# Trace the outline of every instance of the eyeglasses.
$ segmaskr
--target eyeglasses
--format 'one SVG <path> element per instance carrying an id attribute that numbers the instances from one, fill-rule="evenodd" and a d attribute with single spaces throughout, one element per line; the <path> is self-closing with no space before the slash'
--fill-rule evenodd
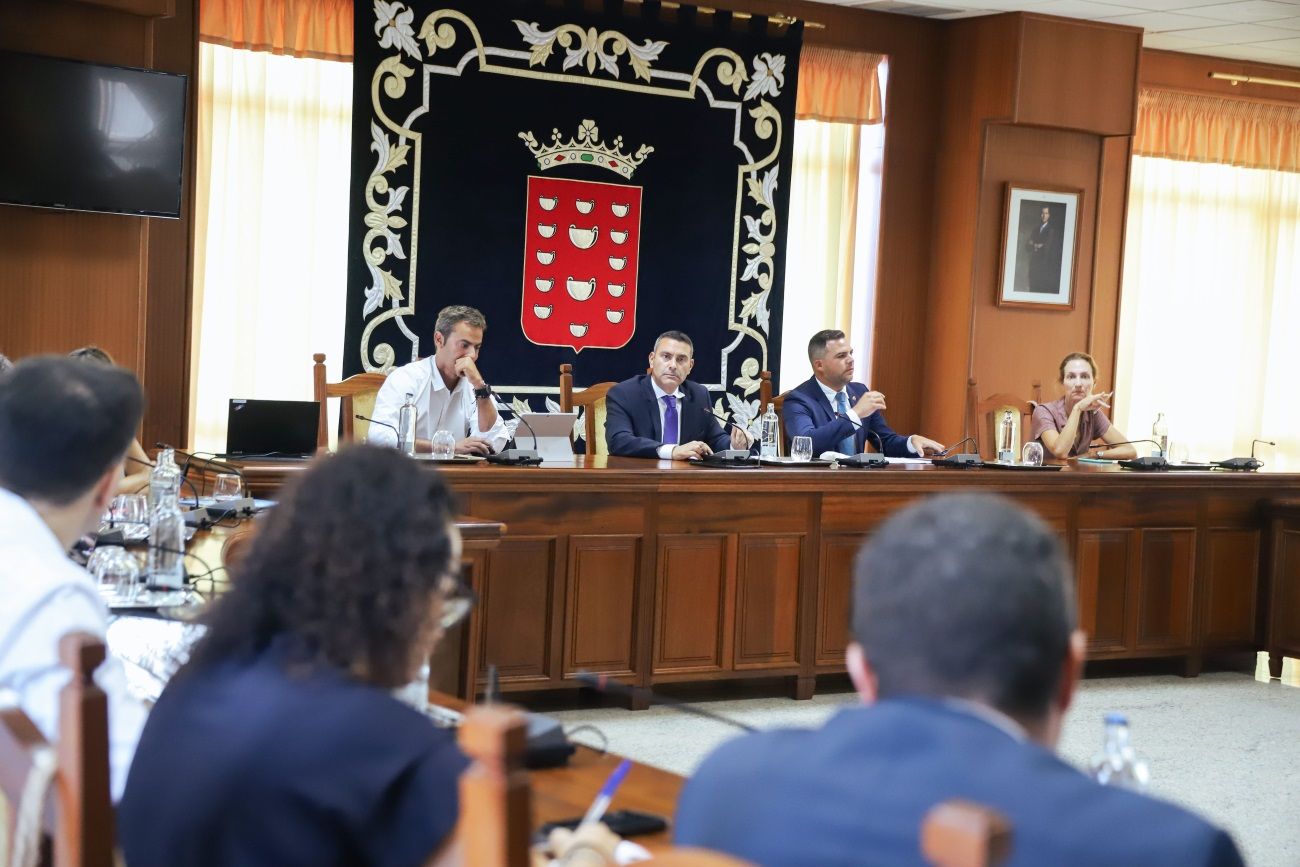
<path id="1" fill-rule="evenodd" d="M 449 571 L 439 580 L 438 587 L 440 606 L 439 625 L 444 631 L 449 630 L 466 619 L 478 600 L 476 593 L 457 572 Z"/>

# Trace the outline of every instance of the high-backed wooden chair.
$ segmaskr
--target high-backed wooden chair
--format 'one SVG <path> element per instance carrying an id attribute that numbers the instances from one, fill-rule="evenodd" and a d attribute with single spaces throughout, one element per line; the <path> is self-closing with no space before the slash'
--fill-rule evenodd
<path id="1" fill-rule="evenodd" d="M 975 439 L 977 452 L 987 459 L 995 458 L 997 447 L 997 426 L 1002 414 L 1008 407 L 1019 414 L 1020 446 L 1026 442 L 1030 428 L 1030 419 L 1035 405 L 1041 402 L 1041 384 L 1037 379 L 1032 382 L 1033 400 L 1026 400 L 1007 393 L 998 393 L 983 399 L 979 399 L 976 379 L 971 377 L 968 381 L 966 423 L 967 427 L 964 435 Z M 1017 453 L 1016 460 L 1021 458 Z"/>
<path id="2" fill-rule="evenodd" d="M 789 444 L 783 412 L 783 405 L 788 392 L 773 396 L 772 374 L 769 370 L 760 371 L 759 406 L 760 417 L 766 410 L 769 403 L 774 405 L 779 421 L 778 454 L 784 455 L 789 453 Z"/>
<path id="3" fill-rule="evenodd" d="M 605 438 L 606 396 L 610 388 L 618 383 L 612 382 L 602 382 L 577 391 L 574 390 L 571 363 L 560 364 L 560 408 L 562 412 L 570 412 L 579 407 L 583 407 L 585 452 L 588 456 L 608 454 Z"/>
<path id="4" fill-rule="evenodd" d="M 114 860 L 114 819 L 110 793 L 107 698 L 93 680 L 93 673 L 105 658 L 105 644 L 88 633 L 69 633 L 59 641 L 60 660 L 73 674 L 59 694 L 59 742 L 51 747 L 27 715 L 15 707 L 0 711 L 0 788 L 9 806 L 7 835 L 11 850 L 0 861 L 19 867 L 51 862 L 54 867 L 112 867 Z M 44 861 L 39 856 L 48 844 L 52 857 Z"/>
<path id="5" fill-rule="evenodd" d="M 1004 862 L 1011 852 L 1012 834 L 1009 822 L 999 813 L 991 809 L 971 802 L 954 800 L 940 803 L 930 810 L 923 820 L 921 831 L 922 854 L 932 867 L 993 867 Z"/>
<path id="6" fill-rule="evenodd" d="M 357 374 L 335 383 L 327 382 L 325 365 L 326 355 L 322 353 L 314 353 L 313 386 L 314 399 L 319 402 L 318 448 L 328 448 L 329 441 L 327 398 L 341 398 L 339 444 L 354 440 L 365 440 L 369 422 L 354 420 L 354 414 L 372 416 L 376 397 L 386 378 L 386 374 L 369 372 Z"/>

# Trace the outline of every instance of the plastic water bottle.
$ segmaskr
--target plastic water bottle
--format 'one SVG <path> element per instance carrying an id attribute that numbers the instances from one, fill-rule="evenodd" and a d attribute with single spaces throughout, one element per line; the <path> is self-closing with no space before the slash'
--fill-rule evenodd
<path id="1" fill-rule="evenodd" d="M 1152 429 L 1152 439 L 1156 441 L 1159 445 L 1158 457 L 1168 457 L 1168 429 L 1163 412 L 1158 412 L 1157 417 Z"/>
<path id="2" fill-rule="evenodd" d="M 404 402 L 399 411 L 398 429 L 399 447 L 404 454 L 412 456 L 415 454 L 415 428 L 416 410 L 412 393 L 406 393 Z"/>
<path id="3" fill-rule="evenodd" d="M 1149 770 L 1146 762 L 1137 757 L 1130 741 L 1127 718 L 1123 714 L 1111 712 L 1105 716 L 1105 732 L 1102 750 L 1090 761 L 1089 772 L 1099 783 L 1128 788 L 1138 791 L 1145 791 L 1149 781 Z"/>
<path id="4" fill-rule="evenodd" d="M 769 403 L 761 421 L 761 455 L 765 457 L 776 457 L 778 452 L 779 420 L 773 404 Z"/>
<path id="5" fill-rule="evenodd" d="M 183 560 L 184 542 L 184 521 L 180 508 L 177 490 L 174 488 L 161 492 L 161 497 L 150 513 L 148 563 L 148 582 L 152 586 L 174 589 L 183 589 L 185 573 Z"/>
<path id="6" fill-rule="evenodd" d="M 151 514 L 158 503 L 169 497 L 176 500 L 179 496 L 179 492 L 182 476 L 180 469 L 175 462 L 173 448 L 163 448 L 156 457 L 154 468 L 150 471 L 149 486 L 149 506 Z"/>

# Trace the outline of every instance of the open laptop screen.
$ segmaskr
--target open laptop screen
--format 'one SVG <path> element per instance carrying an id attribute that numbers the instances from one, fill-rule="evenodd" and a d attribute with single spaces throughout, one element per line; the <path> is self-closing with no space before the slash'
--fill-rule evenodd
<path id="1" fill-rule="evenodd" d="M 315 401 L 302 401 L 231 399 L 229 405 L 226 454 L 231 457 L 267 456 L 272 457 L 309 457 L 316 451 L 319 403 Z"/>

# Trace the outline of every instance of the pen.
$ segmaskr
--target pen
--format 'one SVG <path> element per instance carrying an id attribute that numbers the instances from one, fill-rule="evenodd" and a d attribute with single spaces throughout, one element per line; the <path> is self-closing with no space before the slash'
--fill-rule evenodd
<path id="1" fill-rule="evenodd" d="M 584 827 L 599 822 L 609 806 L 615 793 L 630 769 L 631 765 L 631 759 L 623 759 L 611 774 L 587 811 L 576 830 L 580 830 Z"/>

